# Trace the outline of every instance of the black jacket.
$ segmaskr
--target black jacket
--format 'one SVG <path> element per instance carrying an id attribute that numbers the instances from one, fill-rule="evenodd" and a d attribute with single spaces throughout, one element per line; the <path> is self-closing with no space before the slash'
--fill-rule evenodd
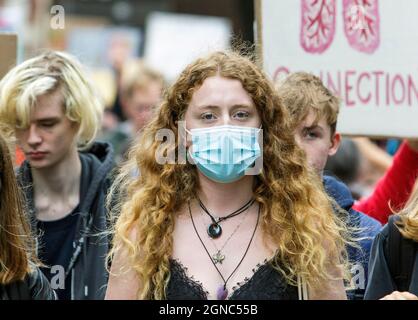
<path id="1" fill-rule="evenodd" d="M 28 274 L 24 280 L 15 282 L 5 285 L 0 285 L 0 300 L 56 300 L 56 296 L 54 292 L 51 288 L 49 282 L 39 269 L 40 268 L 35 267 L 32 273 Z"/>
<path id="2" fill-rule="evenodd" d="M 80 217 L 77 222 L 75 241 L 76 245 L 69 266 L 66 270 L 67 275 L 71 272 L 72 276 L 71 287 L 71 300 L 89 299 L 99 300 L 104 298 L 108 277 L 105 265 L 105 259 L 110 247 L 109 237 L 102 233 L 108 229 L 107 212 L 105 208 L 105 201 L 106 193 L 110 185 L 110 173 L 113 167 L 113 148 L 107 143 L 95 142 L 88 151 L 79 153 L 82 167 L 81 189 L 86 191 L 80 195 L 79 213 Z M 29 163 L 25 161 L 18 171 L 18 180 L 24 191 L 32 221 L 36 221 L 35 216 L 35 208 L 33 200 L 32 178 Z"/>
<path id="3" fill-rule="evenodd" d="M 369 264 L 369 283 L 365 295 L 365 300 L 376 300 L 382 298 L 387 295 L 392 293 L 394 291 L 399 291 L 394 280 L 394 276 L 390 270 L 389 261 L 389 252 L 388 248 L 389 244 L 389 223 L 393 223 L 391 218 L 389 221 L 376 237 L 373 243 Z M 413 263 L 413 267 L 411 270 L 411 275 L 412 275 L 408 291 L 418 296 L 418 249 L 415 252 L 415 257 Z"/>

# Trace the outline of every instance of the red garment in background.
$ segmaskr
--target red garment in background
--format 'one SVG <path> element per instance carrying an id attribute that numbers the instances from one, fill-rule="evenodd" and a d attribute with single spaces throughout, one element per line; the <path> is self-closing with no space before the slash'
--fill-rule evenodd
<path id="1" fill-rule="evenodd" d="M 416 179 L 418 175 L 418 153 L 410 148 L 405 140 L 398 151 L 394 156 L 392 165 L 382 178 L 378 182 L 372 194 L 368 197 L 357 202 L 353 205 L 353 209 L 364 213 L 378 220 L 383 224 L 387 223 L 389 217 L 392 213 L 391 208 L 396 211 L 402 208 L 408 199 L 412 190 Z"/>
<path id="2" fill-rule="evenodd" d="M 20 167 L 24 160 L 25 160 L 25 156 L 23 152 L 20 148 L 16 147 L 15 156 L 15 165 L 18 167 Z"/>

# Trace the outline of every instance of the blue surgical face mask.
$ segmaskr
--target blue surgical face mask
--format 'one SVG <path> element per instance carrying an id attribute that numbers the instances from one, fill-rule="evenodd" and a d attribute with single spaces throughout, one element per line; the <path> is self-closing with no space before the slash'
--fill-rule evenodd
<path id="1" fill-rule="evenodd" d="M 225 125 L 220 126 L 205 128 L 192 129 L 188 131 L 192 137 L 192 145 L 189 149 L 189 154 L 201 172 L 207 177 L 217 182 L 228 183 L 236 181 L 245 175 L 246 170 L 253 165 L 256 159 L 260 157 L 261 153 L 258 137 L 261 129 L 257 128 L 237 126 Z"/>

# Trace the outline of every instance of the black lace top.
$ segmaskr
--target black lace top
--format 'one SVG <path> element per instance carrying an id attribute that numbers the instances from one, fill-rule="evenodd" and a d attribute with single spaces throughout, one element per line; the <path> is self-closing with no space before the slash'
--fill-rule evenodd
<path id="1" fill-rule="evenodd" d="M 265 260 L 264 262 L 257 265 L 253 270 L 253 274 L 250 278 L 246 278 L 242 283 L 239 283 L 231 289 L 233 290 L 226 299 L 235 300 L 298 300 L 297 287 L 288 285 L 282 275 L 277 271 L 273 267 L 269 261 Z M 166 298 L 169 300 L 206 300 L 208 296 L 208 292 L 204 289 L 202 284 L 193 278 L 187 275 L 187 269 L 178 260 L 170 259 L 170 269 L 171 275 L 166 292 Z"/>

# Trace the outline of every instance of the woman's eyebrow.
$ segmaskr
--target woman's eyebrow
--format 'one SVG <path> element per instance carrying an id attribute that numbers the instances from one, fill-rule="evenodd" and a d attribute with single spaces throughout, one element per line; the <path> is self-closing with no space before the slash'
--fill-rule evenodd
<path id="1" fill-rule="evenodd" d="M 203 105 L 197 105 L 196 107 L 199 109 L 218 109 L 222 108 L 220 106 L 212 105 L 208 104 L 210 105 L 201 104 Z M 248 104 L 236 104 L 232 106 L 231 109 L 244 108 L 253 108 L 253 106 Z"/>
<path id="2" fill-rule="evenodd" d="M 237 105 L 233 105 L 232 108 L 233 109 L 241 108 L 245 108 L 250 109 L 255 108 L 254 106 L 246 104 L 235 104 Z"/>
<path id="3" fill-rule="evenodd" d="M 198 109 L 220 109 L 220 107 L 219 106 L 211 105 L 207 105 L 204 104 L 196 106 Z"/>

